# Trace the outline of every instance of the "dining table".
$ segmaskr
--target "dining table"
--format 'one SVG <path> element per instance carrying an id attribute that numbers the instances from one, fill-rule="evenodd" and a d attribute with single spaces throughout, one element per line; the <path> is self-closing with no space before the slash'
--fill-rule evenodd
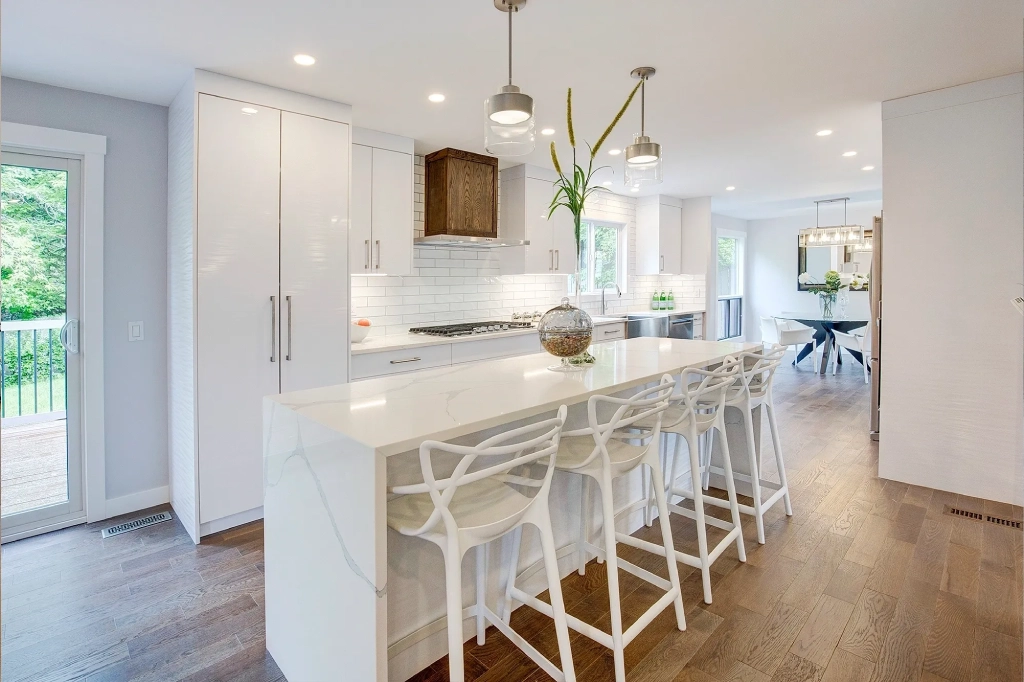
<path id="1" fill-rule="evenodd" d="M 814 342 L 821 349 L 820 364 L 817 370 L 820 374 L 825 374 L 829 365 L 831 351 L 834 346 L 838 352 L 833 331 L 848 332 L 865 327 L 869 322 L 869 318 L 856 316 L 843 319 L 835 318 L 825 318 L 818 312 L 801 312 L 785 311 L 774 315 L 775 319 L 793 320 L 814 328 Z M 813 352 L 814 345 L 808 343 L 798 354 L 794 364 L 798 363 L 809 354 Z M 851 356 L 863 365 L 864 359 L 861 353 L 847 349 Z M 841 363 L 841 354 L 838 362 Z"/>

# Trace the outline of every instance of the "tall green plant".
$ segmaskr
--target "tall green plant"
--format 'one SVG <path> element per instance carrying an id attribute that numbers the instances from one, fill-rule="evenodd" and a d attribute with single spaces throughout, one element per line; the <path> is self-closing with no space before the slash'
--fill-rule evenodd
<path id="1" fill-rule="evenodd" d="M 551 142 L 550 149 L 552 161 L 560 178 L 554 183 L 556 190 L 550 205 L 548 219 L 561 206 L 573 213 L 574 223 L 577 267 L 580 259 L 582 236 L 581 219 L 587 199 L 595 192 L 604 188 L 591 185 L 594 173 L 604 167 L 593 168 L 594 160 L 601 147 L 627 110 L 642 84 L 642 79 L 633 89 L 620 109 L 593 147 L 588 144 L 589 153 L 588 166 L 585 171 L 577 161 L 577 152 L 572 113 L 572 89 L 568 88 L 566 113 L 567 119 L 567 130 L 572 151 L 573 164 L 571 174 L 564 173 L 557 157 L 555 142 Z M 576 287 L 578 294 L 580 285 L 577 277 Z"/>

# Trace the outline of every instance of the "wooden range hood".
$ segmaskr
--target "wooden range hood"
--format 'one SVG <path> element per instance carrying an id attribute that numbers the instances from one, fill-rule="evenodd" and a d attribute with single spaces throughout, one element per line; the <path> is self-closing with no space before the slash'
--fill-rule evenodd
<path id="1" fill-rule="evenodd" d="M 423 246 L 449 246 L 483 248 L 525 245 L 524 241 L 504 241 L 498 238 L 498 171 L 496 158 L 446 147 L 426 156 L 425 236 L 414 239 L 415 244 Z"/>

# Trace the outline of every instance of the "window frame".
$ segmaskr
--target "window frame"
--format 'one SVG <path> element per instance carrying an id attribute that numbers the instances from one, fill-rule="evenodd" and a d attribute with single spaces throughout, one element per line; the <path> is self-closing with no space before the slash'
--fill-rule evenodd
<path id="1" fill-rule="evenodd" d="M 617 231 L 616 254 L 616 283 L 624 295 L 627 291 L 628 275 L 628 227 L 626 223 L 610 220 L 591 218 L 585 216 L 581 217 L 581 225 L 589 224 L 595 227 L 608 227 L 613 228 Z M 588 235 L 587 252 L 590 260 L 588 264 L 588 284 L 593 284 L 593 277 L 595 270 L 593 266 L 593 259 L 595 254 L 594 243 L 594 229 L 587 230 Z M 600 289 L 581 292 L 581 299 L 586 300 L 600 299 L 601 294 Z M 567 290 L 569 295 L 574 295 L 573 274 L 567 278 Z"/>

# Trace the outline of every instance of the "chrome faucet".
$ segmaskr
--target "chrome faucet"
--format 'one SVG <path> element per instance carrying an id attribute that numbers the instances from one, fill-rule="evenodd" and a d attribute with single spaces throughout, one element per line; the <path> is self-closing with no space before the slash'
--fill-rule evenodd
<path id="1" fill-rule="evenodd" d="M 603 317 L 606 313 L 606 288 L 601 288 L 601 314 Z M 616 283 L 614 286 L 618 296 L 621 297 L 622 293 L 620 288 Z"/>

